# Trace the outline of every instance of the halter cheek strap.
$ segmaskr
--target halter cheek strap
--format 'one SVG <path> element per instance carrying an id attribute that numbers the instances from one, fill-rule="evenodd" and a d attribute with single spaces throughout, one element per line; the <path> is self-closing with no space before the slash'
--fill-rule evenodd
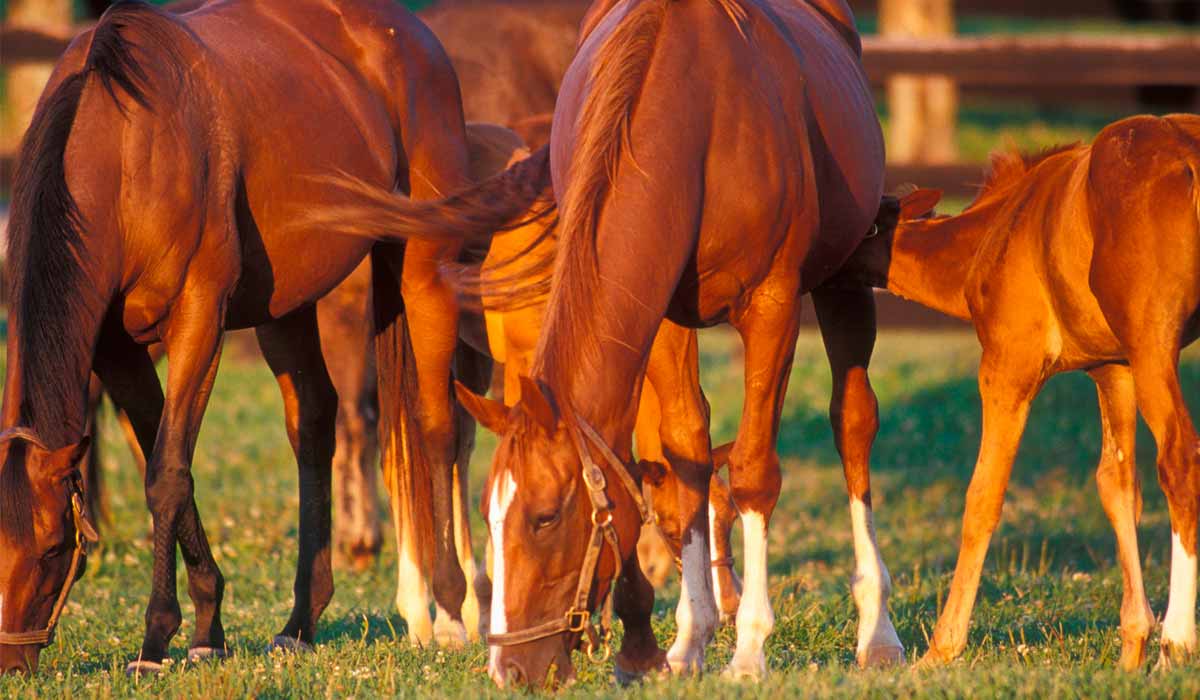
<path id="1" fill-rule="evenodd" d="M 75 531 L 75 542 L 67 577 L 56 600 L 46 627 L 35 631 L 13 632 L 0 632 L 0 645 L 37 645 L 41 647 L 49 645 L 53 639 L 55 630 L 79 571 L 80 566 L 87 554 L 87 545 L 98 541 L 98 535 L 85 514 L 83 494 L 78 475 L 69 480 L 70 497 Z"/>
<path id="2" fill-rule="evenodd" d="M 592 527 L 571 606 L 563 617 L 517 631 L 488 635 L 487 644 L 494 646 L 509 646 L 523 644 L 563 633 L 585 634 L 587 638 L 586 654 L 596 662 L 606 660 L 610 652 L 609 641 L 611 637 L 611 596 L 607 596 L 602 614 L 599 633 L 592 627 L 589 600 L 600 556 L 607 542 L 612 552 L 616 570 L 614 581 L 620 576 L 622 565 L 618 536 L 612 524 L 613 514 L 612 505 L 606 493 L 607 481 L 604 472 L 592 459 L 587 442 L 597 449 L 636 504 L 643 523 L 654 522 L 654 516 L 643 498 L 636 482 L 626 467 L 597 432 L 582 418 L 566 421 L 582 465 L 582 478 L 592 505 L 591 521 Z"/>

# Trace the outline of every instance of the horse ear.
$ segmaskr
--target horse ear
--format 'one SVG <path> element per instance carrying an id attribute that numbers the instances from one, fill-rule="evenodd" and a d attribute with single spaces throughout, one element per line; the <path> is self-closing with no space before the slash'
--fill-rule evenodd
<path id="1" fill-rule="evenodd" d="M 552 398 L 548 396 L 549 390 L 544 384 L 526 376 L 519 376 L 521 391 L 520 404 L 537 422 L 544 429 L 547 434 L 554 434 L 559 418 L 559 414 Z"/>
<path id="2" fill-rule="evenodd" d="M 660 463 L 654 461 L 644 460 L 639 460 L 638 464 L 640 468 L 642 481 L 656 487 L 661 487 L 667 475 L 666 468 Z"/>
<path id="3" fill-rule="evenodd" d="M 934 189 L 918 189 L 901 197 L 900 204 L 901 208 L 900 215 L 900 220 L 913 220 L 929 215 L 942 197 L 942 191 Z"/>
<path id="4" fill-rule="evenodd" d="M 48 462 L 56 474 L 66 474 L 76 469 L 80 463 L 86 456 L 90 447 L 91 439 L 90 435 L 85 435 L 80 441 L 74 444 L 52 451 Z"/>
<path id="5" fill-rule="evenodd" d="M 476 394 L 460 382 L 455 379 L 454 386 L 456 397 L 461 404 L 475 419 L 480 424 L 495 434 L 503 433 L 508 423 L 508 408 L 502 403 Z"/>

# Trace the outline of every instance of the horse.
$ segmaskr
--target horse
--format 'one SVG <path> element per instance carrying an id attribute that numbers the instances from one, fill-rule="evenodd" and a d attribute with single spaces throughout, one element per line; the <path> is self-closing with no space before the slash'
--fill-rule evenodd
<path id="1" fill-rule="evenodd" d="M 638 538 L 638 560 L 648 580 L 658 589 L 664 584 L 670 567 L 679 559 L 682 532 L 675 512 L 675 475 L 667 466 L 671 460 L 663 448 L 664 435 L 677 424 L 673 411 L 689 402 L 707 405 L 699 385 L 698 353 L 696 332 L 665 321 L 653 348 L 640 400 L 635 430 L 640 464 L 646 478 L 643 486 L 650 506 L 655 510 L 656 522 L 644 527 Z M 484 313 L 490 354 L 504 371 L 498 399 L 511 408 L 520 402 L 521 376 L 528 374 L 542 325 L 544 298 L 525 299 L 518 303 L 484 296 L 479 301 Z M 493 239 L 474 281 L 477 286 L 496 276 L 546 277 L 544 271 L 528 268 L 523 261 L 552 259 L 554 240 L 541 218 L 531 216 L 531 220 Z M 730 549 L 729 534 L 736 511 L 724 481 L 714 472 L 710 485 L 709 506 L 714 591 L 722 621 L 736 614 L 741 588 Z M 530 155 L 518 135 L 508 131 L 512 162 Z M 495 127 L 497 141 L 503 139 L 507 130 Z"/>
<path id="2" fill-rule="evenodd" d="M 850 9 L 841 0 L 598 0 L 584 19 L 579 50 L 564 79 L 553 119 L 548 164 L 541 149 L 502 175 L 508 185 L 527 180 L 532 188 L 550 174 L 560 216 L 552 282 L 530 376 L 521 377 L 521 400 L 513 409 L 457 386 L 458 397 L 481 424 L 501 435 L 483 499 L 494 552 L 488 671 L 499 685 L 566 682 L 574 673 L 569 651 L 581 643 L 594 655 L 606 654 L 605 623 L 597 633 L 589 617 L 608 602 L 626 625 L 616 664 L 619 678 L 636 677 L 666 665 L 676 672 L 698 672 L 718 618 L 710 582 L 707 508 L 712 459 L 704 407 L 695 402 L 670 433 L 683 439 L 664 444 L 680 483 L 676 507 L 684 520 L 678 636 L 668 653 L 659 648 L 649 623 L 654 593 L 636 565 L 635 535 L 652 514 L 640 494 L 638 465 L 631 462 L 631 437 L 650 350 L 664 317 L 685 328 L 731 323 L 745 343 L 746 395 L 743 417 L 729 460 L 731 490 L 744 532 L 745 572 L 730 676 L 760 677 L 767 671 L 763 645 L 773 626 L 767 583 L 767 530 L 782 478 L 775 442 L 798 326 L 801 295 L 812 292 L 835 380 L 830 414 L 846 473 L 857 562 L 852 587 L 859 614 L 857 658 L 866 665 L 903 659 L 903 649 L 885 607 L 891 584 L 873 534 L 867 457 L 879 421 L 866 370 L 875 336 L 872 291 L 823 286 L 869 233 L 882 196 L 883 146 Z M 362 194 L 363 205 L 325 212 L 321 219 L 341 231 L 371 238 L 402 234 L 388 208 L 408 204 L 385 191 L 350 181 L 342 188 Z M 474 219 L 492 218 L 495 185 L 486 183 L 430 208 L 451 207 L 462 236 L 480 235 Z"/>
<path id="3" fill-rule="evenodd" d="M 87 387 L 93 369 L 130 419 L 147 460 L 146 495 L 154 520 L 154 571 L 141 652 L 126 670 L 133 674 L 157 671 L 182 618 L 175 591 L 175 545 L 181 548 L 197 616 L 188 656 L 220 659 L 227 651 L 219 610 L 224 588 L 194 502 L 189 463 L 217 366 L 224 329 L 255 327 L 264 356 L 278 378 L 300 477 L 300 542 L 293 611 L 273 645 L 302 650 L 312 644 L 317 620 L 332 595 L 329 506 L 336 398 L 321 355 L 313 305 L 370 254 L 384 463 L 400 491 L 427 477 L 435 489 L 430 509 L 449 512 L 453 435 L 449 377 L 457 323 L 456 293 L 441 281 L 437 268 L 461 246 L 448 234 L 455 217 L 438 220 L 416 201 L 446 194 L 468 183 L 460 100 L 454 74 L 436 40 L 412 15 L 383 0 L 343 6 L 323 0 L 213 3 L 177 17 L 142 3 L 118 3 L 89 31 L 76 38 L 57 66 L 21 147 L 10 222 L 10 333 L 0 437 L 0 615 L 0 670 L 36 670 L 39 650 L 49 642 L 95 531 L 82 494 L 78 465 L 90 441 L 83 432 Z M 386 244 L 303 227 L 307 208 L 353 203 L 345 190 L 329 190 L 296 173 L 352 174 L 378 187 L 408 192 L 405 232 L 419 241 Z M 478 224 L 495 228 L 526 210 L 545 186 L 513 184 Z M 435 591 L 446 627 L 460 629 L 462 572 Z M 439 573 L 457 568 L 452 533 L 428 534 Z M 170 359 L 164 396 L 145 345 L 162 341 Z"/>
<path id="4" fill-rule="evenodd" d="M 974 473 L 967 493 L 959 555 L 950 590 L 922 665 L 937 665 L 954 660 L 964 648 L 988 544 L 1001 514 L 1005 491 L 1032 400 L 1051 376 L 1076 369 L 1086 371 L 1097 387 L 1104 441 L 1096 476 L 1100 499 L 1116 534 L 1117 554 L 1123 577 L 1120 668 L 1133 671 L 1142 665 L 1155 619 L 1144 591 L 1136 529 L 1142 501 L 1134 447 L 1137 412 L 1141 411 L 1158 445 L 1157 474 L 1168 503 L 1172 534 L 1170 593 L 1162 630 L 1161 665 L 1178 663 L 1196 651 L 1196 523 L 1200 497 L 1200 440 L 1185 403 L 1178 373 L 1179 351 L 1200 337 L 1200 116 L 1172 115 L 1164 117 L 1137 116 L 1109 124 L 1089 144 L 1060 147 L 1030 157 L 1005 151 L 993 154 L 990 174 L 974 202 L 958 216 L 925 216 L 937 201 L 937 192 L 919 190 L 892 204 L 894 226 L 862 245 L 842 271 L 843 284 L 871 284 L 973 324 L 983 348 L 978 379 L 983 410 L 983 433 Z"/>
<path id="5" fill-rule="evenodd" d="M 441 41 L 456 71 L 463 90 L 464 115 L 468 121 L 492 123 L 512 129 L 532 148 L 536 149 L 548 141 L 550 120 L 561 80 L 574 55 L 581 22 L 590 4 L 585 0 L 444 0 L 419 11 L 418 15 Z"/>

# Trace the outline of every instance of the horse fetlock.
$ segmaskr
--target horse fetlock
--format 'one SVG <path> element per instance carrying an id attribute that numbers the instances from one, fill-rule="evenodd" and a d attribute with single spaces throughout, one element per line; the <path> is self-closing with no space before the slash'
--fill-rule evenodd
<path id="1" fill-rule="evenodd" d="M 436 606 L 436 616 L 433 623 L 433 629 L 434 641 L 440 646 L 455 649 L 465 646 L 468 638 L 467 628 L 462 620 L 455 619 L 440 606 Z"/>

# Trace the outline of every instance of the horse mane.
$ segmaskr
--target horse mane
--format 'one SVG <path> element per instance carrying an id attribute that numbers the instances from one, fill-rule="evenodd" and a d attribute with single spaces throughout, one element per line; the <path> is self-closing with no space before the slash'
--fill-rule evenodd
<path id="1" fill-rule="evenodd" d="M 569 182 L 560 206 L 559 237 L 551 286 L 554 290 L 549 299 L 544 317 L 548 321 L 537 348 L 534 374 L 554 378 L 564 369 L 555 353 L 549 352 L 548 339 L 562 333 L 573 339 L 569 354 L 576 362 L 580 355 L 593 359 L 599 352 L 597 341 L 586 332 L 592 320 L 589 304 L 580 303 L 595 297 L 600 281 L 596 241 L 598 218 L 612 186 L 621 156 L 629 146 L 631 119 L 642 89 L 669 4 L 676 0 L 644 0 L 632 8 L 598 51 L 589 75 L 590 87 L 579 118 L 574 153 L 570 165 Z"/>
<path id="2" fill-rule="evenodd" d="M 993 151 L 989 157 L 989 163 L 981 189 L 972 206 L 997 197 L 1005 193 L 1031 170 L 1044 161 L 1059 154 L 1076 150 L 1083 146 L 1079 141 L 1050 147 L 1034 152 L 1026 152 L 1013 147 Z"/>
<path id="3" fill-rule="evenodd" d="M 64 358 L 77 357 L 93 340 L 70 330 L 97 305 L 100 291 L 88 283 L 90 261 L 84 243 L 85 220 L 68 186 L 65 169 L 65 151 L 88 79 L 93 74 L 124 114 L 125 108 L 117 97 L 118 88 L 148 110 L 148 69 L 133 55 L 138 46 L 127 40 L 121 31 L 131 26 L 154 44 L 168 46 L 166 28 L 160 20 L 166 14 L 143 3 L 120 2 L 109 9 L 94 30 L 82 70 L 66 77 L 39 105 L 21 144 L 13 186 L 6 271 L 16 353 L 19 388 L 19 422 L 37 430 L 50 447 L 58 446 L 71 423 L 69 407 L 82 401 L 77 379 L 61 369 Z M 20 451 L 12 443 L 0 475 L 0 528 L 20 541 L 32 536 L 32 493 L 23 459 L 15 458 Z M 183 75 L 176 60 L 164 62 L 179 73 L 172 84 L 179 85 Z"/>

